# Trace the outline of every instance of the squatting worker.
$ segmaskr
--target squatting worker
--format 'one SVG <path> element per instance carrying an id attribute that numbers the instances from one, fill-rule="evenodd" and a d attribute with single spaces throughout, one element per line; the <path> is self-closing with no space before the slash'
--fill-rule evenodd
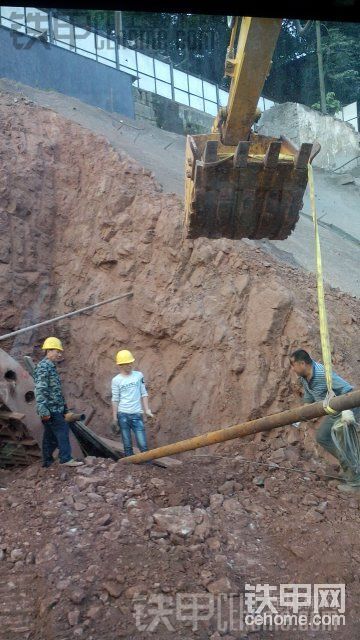
<path id="1" fill-rule="evenodd" d="M 144 411 L 147 416 L 152 418 L 153 416 L 148 404 L 148 395 L 144 381 L 143 373 L 135 370 L 133 365 L 135 359 L 130 351 L 126 350 L 121 350 L 116 355 L 116 363 L 120 368 L 120 373 L 113 378 L 111 383 L 113 415 L 113 426 L 116 431 L 119 426 L 123 442 L 125 456 L 129 456 L 133 455 L 132 437 L 132 431 L 134 433 L 137 445 L 140 451 L 143 452 L 148 450 L 146 435 L 142 416 Z"/>
<path id="2" fill-rule="evenodd" d="M 322 401 L 326 398 L 328 392 L 324 365 L 312 359 L 308 352 L 302 349 L 298 349 L 291 354 L 290 359 L 291 366 L 294 371 L 299 377 L 304 389 L 303 401 L 307 404 Z M 339 414 L 334 415 L 327 415 L 321 420 L 320 425 L 316 432 L 316 440 L 321 446 L 338 460 L 342 468 L 342 477 L 346 482 L 346 484 L 337 485 L 340 490 L 347 491 L 357 490 L 352 484 L 358 485 L 359 480 L 340 458 L 338 452 L 332 440 L 331 431 L 335 421 L 339 418 Z M 350 384 L 334 372 L 332 374 L 332 390 L 336 396 L 342 395 L 350 392 L 354 389 Z M 358 412 L 355 408 L 354 413 L 357 418 Z"/>
<path id="3" fill-rule="evenodd" d="M 55 462 L 53 456 L 56 447 L 59 451 L 59 459 L 61 464 L 74 467 L 84 464 L 72 458 L 71 447 L 69 437 L 69 426 L 63 417 L 68 411 L 62 391 L 60 378 L 57 370 L 56 363 L 61 360 L 63 349 L 61 341 L 55 337 L 48 337 L 41 348 L 45 351 L 45 356 L 36 367 L 34 372 L 35 388 L 35 397 L 37 405 L 37 411 L 44 425 L 42 448 L 43 460 L 43 466 L 48 467 Z"/>

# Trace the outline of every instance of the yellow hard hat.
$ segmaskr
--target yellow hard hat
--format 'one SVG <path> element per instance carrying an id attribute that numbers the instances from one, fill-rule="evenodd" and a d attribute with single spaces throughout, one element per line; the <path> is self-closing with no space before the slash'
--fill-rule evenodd
<path id="1" fill-rule="evenodd" d="M 58 338 L 54 337 L 48 337 L 44 342 L 42 346 L 43 351 L 44 350 L 56 350 L 63 351 L 63 347 L 61 342 Z"/>
<path id="2" fill-rule="evenodd" d="M 133 363 L 135 360 L 134 356 L 132 354 L 129 350 L 122 350 L 116 353 L 116 364 L 120 365 Z"/>

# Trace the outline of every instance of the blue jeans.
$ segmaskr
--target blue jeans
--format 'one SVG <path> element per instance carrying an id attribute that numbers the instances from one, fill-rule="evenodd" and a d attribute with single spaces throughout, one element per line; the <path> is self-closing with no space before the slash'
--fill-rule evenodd
<path id="1" fill-rule="evenodd" d="M 133 455 L 132 437 L 131 430 L 134 433 L 137 445 L 140 451 L 143 452 L 148 450 L 146 435 L 143 420 L 141 414 L 134 414 L 118 413 L 118 422 L 120 427 L 124 448 L 125 457 Z"/>
<path id="2" fill-rule="evenodd" d="M 53 453 L 57 447 L 59 450 L 59 455 L 60 463 L 65 463 L 71 459 L 71 447 L 69 437 L 69 426 L 62 413 L 51 413 L 51 419 L 44 424 L 44 428 L 42 445 L 43 461 L 44 466 L 48 466 L 54 462 Z"/>

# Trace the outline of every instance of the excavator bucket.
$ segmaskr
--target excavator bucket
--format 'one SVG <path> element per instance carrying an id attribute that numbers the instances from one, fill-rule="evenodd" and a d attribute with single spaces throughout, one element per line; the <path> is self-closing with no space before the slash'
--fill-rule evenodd
<path id="1" fill-rule="evenodd" d="M 299 150 L 283 136 L 279 139 L 251 133 L 249 141 L 240 142 L 237 147 L 225 146 L 221 143 L 219 132 L 207 135 L 196 135 L 187 137 L 185 177 L 185 218 L 184 223 L 186 236 L 193 239 L 200 237 L 214 238 L 225 237 L 233 239 L 249 238 L 254 239 L 266 238 L 276 240 L 286 239 L 295 228 L 303 202 L 303 197 L 307 184 L 307 167 L 320 149 L 320 144 L 303 143 Z"/>

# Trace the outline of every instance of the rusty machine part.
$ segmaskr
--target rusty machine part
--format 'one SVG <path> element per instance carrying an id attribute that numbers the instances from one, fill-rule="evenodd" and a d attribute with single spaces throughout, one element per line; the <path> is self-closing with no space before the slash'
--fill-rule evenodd
<path id="1" fill-rule="evenodd" d="M 243 17 L 241 23 L 238 17 L 232 21 L 232 31 L 225 64 L 225 75 L 232 78 L 227 107 L 221 108 L 214 122 L 211 134 L 187 136 L 185 167 L 185 210 L 184 225 L 186 237 L 193 239 L 200 237 L 241 239 L 242 238 L 283 240 L 289 236 L 297 223 L 307 183 L 307 167 L 321 148 L 319 144 L 303 143 L 298 150 L 288 139 L 262 136 L 251 131 L 251 127 L 259 117 L 258 102 L 271 65 L 271 60 L 280 31 L 282 20 Z"/>
<path id="2" fill-rule="evenodd" d="M 64 417 L 66 422 L 71 423 L 77 422 L 79 421 L 84 422 L 86 419 L 86 415 L 82 413 L 77 413 L 70 411 L 66 413 Z"/>
<path id="3" fill-rule="evenodd" d="M 23 423 L 22 419 L 13 416 L 13 412 L 7 411 L 1 411 L 0 420 L 0 468 L 7 468 L 17 466 L 26 466 L 34 462 L 38 461 L 41 456 L 40 450 L 37 442 L 32 437 L 27 428 Z"/>
<path id="4" fill-rule="evenodd" d="M 43 425 L 36 411 L 36 407 L 33 378 L 19 363 L 0 348 L 0 467 L 10 467 L 28 465 L 37 460 L 41 457 L 41 449 Z M 76 438 L 71 434 L 70 439 L 74 457 L 83 457 L 82 451 Z"/>
<path id="5" fill-rule="evenodd" d="M 304 143 L 299 150 L 285 140 L 251 134 L 249 141 L 241 142 L 235 147 L 226 147 L 221 143 L 220 134 L 188 136 L 186 151 L 186 199 L 185 223 L 186 236 L 191 239 L 205 237 L 213 239 L 223 237 L 234 239 L 248 238 L 255 239 L 267 238 L 274 240 L 286 239 L 295 228 L 303 202 L 303 198 L 307 183 L 307 166 L 321 149 L 319 144 Z"/>

